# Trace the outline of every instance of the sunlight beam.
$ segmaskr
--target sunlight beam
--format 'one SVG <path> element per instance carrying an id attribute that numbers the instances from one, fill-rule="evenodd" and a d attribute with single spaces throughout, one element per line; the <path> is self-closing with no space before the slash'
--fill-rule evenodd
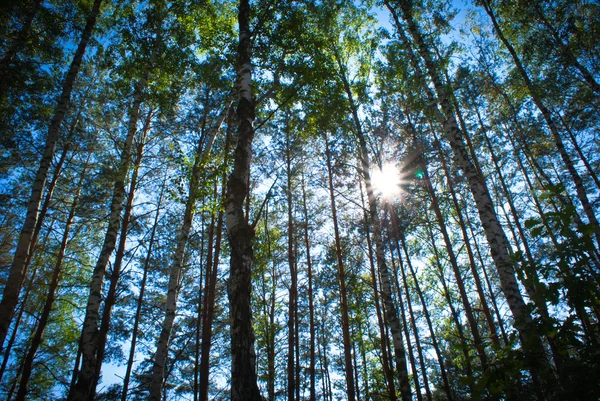
<path id="1" fill-rule="evenodd" d="M 393 163 L 384 163 L 381 169 L 376 168 L 371 173 L 371 184 L 376 195 L 381 195 L 383 199 L 392 200 L 401 194 L 401 179 L 399 170 Z"/>

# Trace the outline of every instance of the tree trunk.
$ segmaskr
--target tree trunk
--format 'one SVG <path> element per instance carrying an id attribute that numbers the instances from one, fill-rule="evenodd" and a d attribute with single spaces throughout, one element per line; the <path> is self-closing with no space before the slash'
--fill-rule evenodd
<path id="1" fill-rule="evenodd" d="M 79 197 L 85 178 L 91 155 L 90 153 L 85 163 L 67 218 L 59 250 L 54 267 L 46 299 L 42 313 L 38 319 L 37 327 L 25 359 L 18 391 L 15 399 L 19 401 L 25 400 L 28 384 L 33 368 L 33 362 L 38 349 L 42 343 L 44 331 L 49 321 L 50 314 L 53 306 L 57 289 L 61 279 L 62 269 L 62 263 L 65 256 L 70 234 L 70 230 L 78 204 Z"/>
<path id="2" fill-rule="evenodd" d="M 485 347 L 481 338 L 477 324 L 470 303 L 458 264 L 441 210 L 434 189 L 432 185 L 426 167 L 424 170 L 426 187 L 431 199 L 432 207 L 436 217 L 446 248 L 452 270 L 454 274 L 459 291 L 461 300 L 478 355 L 482 366 L 482 370 L 486 370 L 488 366 L 487 363 L 487 356 L 485 352 Z"/>
<path id="3" fill-rule="evenodd" d="M 428 328 L 430 332 L 432 345 L 434 348 L 438 361 L 440 367 L 440 371 L 444 388 L 448 401 L 452 401 L 454 397 L 453 397 L 447 374 L 447 368 L 440 349 L 427 306 L 426 302 L 414 269 L 411 262 L 403 233 L 399 233 L 401 246 L 404 252 L 408 267 L 414 282 L 416 291 L 423 309 L 423 313 L 427 323 Z M 467 371 L 468 375 L 471 375 L 470 363 L 467 359 Z M 405 274 L 403 269 L 402 274 L 405 281 Z M 397 252 L 400 253 L 399 248 Z M 396 243 L 398 249 L 398 244 Z"/>
<path id="4" fill-rule="evenodd" d="M 398 265 L 400 269 L 409 314 L 409 318 L 414 335 L 416 348 L 423 379 L 423 384 L 425 388 L 427 400 L 432 401 L 432 395 L 429 384 L 421 343 L 420 336 L 412 304 L 411 296 L 405 270 L 404 263 L 398 243 L 399 230 L 394 211 L 390 208 L 393 241 L 391 248 L 395 246 L 398 257 Z M 418 399 L 423 399 L 418 384 L 416 387 Z M 443 379 L 446 374 L 443 366 L 441 366 L 441 372 Z M 413 374 L 416 377 L 418 377 L 416 367 Z M 410 263 L 407 255 L 406 263 Z M 418 289 L 418 284 L 415 279 L 415 283 Z M 401 297 L 400 290 L 399 288 L 399 297 Z M 407 328 L 407 338 L 408 336 L 408 326 Z M 407 344 L 410 348 L 410 343 Z"/>
<path id="5" fill-rule="evenodd" d="M 580 159 L 583 163 L 586 168 L 589 175 L 592 179 L 598 190 L 600 190 L 600 180 L 589 160 L 585 155 L 583 150 L 577 141 L 574 133 L 569 127 L 567 122 L 559 114 L 558 117 L 561 121 L 563 127 L 565 131 L 568 135 L 571 142 L 576 152 Z"/>
<path id="6" fill-rule="evenodd" d="M 225 110 L 221 115 L 216 126 L 212 131 L 205 146 L 200 139 L 196 152 L 194 164 L 192 168 L 188 194 L 182 224 L 178 232 L 177 245 L 173 255 L 173 260 L 170 270 L 165 311 L 161 332 L 157 341 L 157 346 L 151 375 L 149 401 L 160 401 L 162 397 L 163 382 L 165 378 L 166 367 L 169 347 L 169 343 L 176 315 L 178 297 L 181 286 L 181 279 L 183 271 L 183 265 L 186 247 L 192 227 L 196 201 L 203 168 L 209 155 L 216 136 L 226 115 Z"/>
<path id="7" fill-rule="evenodd" d="M 397 401 L 396 392 L 394 380 L 393 369 L 388 357 L 388 346 L 387 335 L 380 305 L 378 279 L 376 272 L 374 261 L 373 249 L 371 241 L 368 220 L 368 216 L 365 205 L 362 185 L 359 189 L 360 191 L 361 203 L 363 211 L 364 227 L 368 253 L 375 308 L 380 334 L 380 343 L 382 362 L 384 375 L 386 379 L 386 387 L 390 401 Z"/>
<path id="8" fill-rule="evenodd" d="M 210 277 L 212 270 L 213 252 L 215 237 L 216 216 L 214 212 L 210 212 L 210 221 L 207 234 L 207 241 L 205 241 L 205 236 L 201 235 L 200 255 L 200 259 L 199 263 L 200 269 L 197 288 L 196 316 L 195 329 L 194 360 L 193 367 L 194 372 L 193 391 L 194 401 L 199 401 L 200 395 L 200 375 L 201 353 L 201 334 L 205 311 L 205 306 L 208 295 L 208 287 L 210 284 Z M 217 184 L 215 181 L 213 189 L 214 198 L 218 199 L 218 191 Z M 200 232 L 205 233 L 205 218 L 203 218 Z M 206 247 L 206 258 L 204 258 L 205 248 L 205 242 L 207 242 Z M 204 276 L 204 288 L 202 288 L 202 280 Z M 202 203 L 206 203 L 203 198 Z"/>
<path id="9" fill-rule="evenodd" d="M 210 352 L 212 344 L 212 324 L 214 316 L 215 298 L 216 284 L 218 276 L 218 268 L 220 255 L 223 223 L 224 212 L 220 208 L 217 219 L 216 236 L 214 251 L 214 258 L 211 265 L 211 269 L 207 269 L 206 275 L 205 292 L 202 319 L 202 352 L 200 366 L 200 401 L 208 401 L 208 391 L 210 368 Z M 233 109 L 230 105 L 228 108 L 227 127 L 224 154 L 224 165 L 228 165 L 228 159 L 233 122 Z M 225 202 L 226 179 L 227 179 L 225 172 L 222 178 L 221 204 Z"/>
<path id="10" fill-rule="evenodd" d="M 254 345 L 255 336 L 252 325 L 251 298 L 251 277 L 253 262 L 253 248 L 254 230 L 245 217 L 243 207 L 245 199 L 250 197 L 249 182 L 254 132 L 253 123 L 255 116 L 255 106 L 251 91 L 251 66 L 252 46 L 250 24 L 250 7 L 249 0 L 240 0 L 238 11 L 239 33 L 239 42 L 237 50 L 237 74 L 238 104 L 237 113 L 239 125 L 234 164 L 227 187 L 226 212 L 227 231 L 231 247 L 230 266 L 230 274 L 228 284 L 228 291 L 230 315 L 232 368 L 231 373 L 231 401 L 262 401 L 257 382 L 256 367 L 256 357 Z"/>
<path id="11" fill-rule="evenodd" d="M 23 315 L 27 314 L 26 306 L 28 305 L 29 299 L 33 292 L 36 281 L 37 275 L 42 266 L 35 265 L 32 273 L 25 287 L 23 298 L 18 308 L 18 312 L 15 321 L 12 332 L 7 345 L 4 350 L 3 361 L 0 370 L 0 377 L 3 377 L 10 359 L 10 352 L 20 334 L 19 329 L 20 325 L 23 321 Z M 56 220 L 53 220 L 42 241 L 42 243 L 47 243 L 51 234 L 54 230 L 54 224 Z M 19 367 L 19 373 L 14 376 L 13 387 L 16 387 L 16 383 L 20 375 L 20 371 L 23 365 L 23 356 L 18 363 Z M 25 335 L 26 338 L 31 338 L 35 329 L 35 326 L 29 336 Z M 6 398 L 11 400 L 12 393 L 11 396 Z M 10 391 L 14 392 L 14 388 Z"/>
<path id="12" fill-rule="evenodd" d="M 400 309 L 399 311 L 406 340 L 407 351 L 412 372 L 412 377 L 415 388 L 415 392 L 417 396 L 417 401 L 423 401 L 418 371 L 414 354 L 406 317 L 406 312 L 404 307 L 404 303 L 402 299 L 402 291 L 400 287 L 400 282 L 398 276 L 398 270 L 394 256 L 393 249 L 390 249 L 391 265 L 394 277 L 397 295 L 398 304 Z M 412 327 L 416 344 L 419 351 L 420 351 L 418 332 L 414 321 L 414 317 L 411 300 L 408 297 L 410 296 L 405 281 L 404 286 L 406 293 L 407 306 L 408 308 Z M 399 253 L 398 265 L 402 267 L 402 261 Z M 427 378 L 423 374 L 424 382 L 427 382 Z M 423 362 L 421 357 L 421 367 L 424 367 Z M 387 238 L 390 243 L 392 238 Z M 425 373 L 424 368 L 421 372 Z M 428 392 L 430 390 L 426 387 Z"/>
<path id="13" fill-rule="evenodd" d="M 459 204 L 456 194 L 455 188 L 451 185 L 449 185 L 449 191 L 451 195 L 452 202 L 455 209 L 461 231 L 468 256 L 470 269 L 475 283 L 481 306 L 489 328 L 492 341 L 496 346 L 500 346 L 500 342 L 496 330 L 495 324 L 485 296 L 479 275 L 477 269 L 474 256 L 467 232 L 466 225 L 464 221 L 462 209 Z M 448 183 L 452 183 L 452 178 L 438 139 L 434 132 L 434 145 L 439 154 L 443 169 Z"/>
<path id="14" fill-rule="evenodd" d="M 100 306 L 102 301 L 102 289 L 109 259 L 116 246 L 116 241 L 121 223 L 121 213 L 123 209 L 123 202 L 125 195 L 125 183 L 129 169 L 133 140 L 136 133 L 140 106 L 143 99 L 143 94 L 153 61 L 152 56 L 143 75 L 136 85 L 133 96 L 133 101 L 129 113 L 128 128 L 114 185 L 107 230 L 105 235 L 104 242 L 93 272 L 82 333 L 82 364 L 75 388 L 69 392 L 68 401 L 87 401 L 94 398 L 97 358 L 99 335 Z M 156 55 L 156 46 L 152 54 Z"/>
<path id="15" fill-rule="evenodd" d="M 348 311 L 348 303 L 346 287 L 346 275 L 342 253 L 342 248 L 337 215 L 337 210 L 333 184 L 332 159 L 326 134 L 324 138 L 327 167 L 328 181 L 332 219 L 334 229 L 335 247 L 338 272 L 338 277 L 340 289 L 340 302 L 342 326 L 343 349 L 344 355 L 344 366 L 346 382 L 346 390 L 349 401 L 355 401 L 355 388 L 351 350 L 352 344 L 351 345 Z"/>
<path id="16" fill-rule="evenodd" d="M 432 58 L 417 25 L 413 19 L 413 13 L 412 6 L 409 0 L 398 0 L 409 32 L 415 41 L 420 55 L 424 61 L 438 97 L 442 112 L 439 111 L 437 103 L 426 83 L 421 79 L 422 88 L 427 92 L 432 109 L 444 129 L 448 141 L 453 151 L 454 160 L 466 177 L 477 208 L 497 271 L 502 289 L 515 320 L 515 326 L 519 332 L 523 343 L 523 347 L 528 356 L 528 367 L 534 377 L 538 375 L 538 371 L 542 373 L 544 382 L 540 390 L 544 391 L 550 399 L 554 399 L 553 392 L 553 377 L 550 366 L 539 337 L 533 327 L 534 323 L 528 308 L 524 301 L 519 289 L 509 251 L 509 244 L 495 212 L 493 203 L 487 188 L 486 182 L 470 160 L 463 141 L 464 135 L 459 128 L 450 102 L 446 93 L 446 88 L 442 82 L 437 67 Z M 396 11 L 387 3 L 389 10 L 396 19 Z M 398 23 L 398 33 L 402 34 L 402 29 Z M 415 60 L 414 65 L 418 67 Z"/>
<path id="17" fill-rule="evenodd" d="M 288 319 L 288 343 L 287 366 L 287 383 L 288 401 L 294 401 L 295 397 L 295 346 L 296 338 L 295 333 L 297 328 L 295 327 L 296 319 L 295 315 L 297 307 L 296 301 L 297 295 L 297 273 L 295 269 L 294 241 L 293 234 L 294 232 L 292 202 L 292 185 L 291 156 L 289 126 L 286 130 L 285 156 L 287 183 L 286 190 L 287 212 L 288 221 L 287 228 L 287 253 L 291 284 L 289 290 Z M 351 397 L 350 401 L 354 400 Z"/>
<path id="18" fill-rule="evenodd" d="M 315 328 L 314 311 L 313 288 L 313 281 L 312 264 L 310 252 L 309 229 L 309 219 L 307 207 L 304 174 L 303 172 L 301 177 L 302 193 L 302 200 L 304 219 L 305 233 L 304 237 L 306 250 L 308 289 L 309 321 L 310 340 L 309 357 L 309 371 L 310 386 L 309 401 L 316 401 L 315 374 Z"/>
<path id="19" fill-rule="evenodd" d="M 0 352 L 4 342 L 13 314 L 17 304 L 23 278 L 25 274 L 25 263 L 30 248 L 32 235 L 38 218 L 38 210 L 45 185 L 50 165 L 54 156 L 54 151 L 59 135 L 60 126 L 69 107 L 70 99 L 76 77 L 79 71 L 82 60 L 99 12 L 102 0 L 95 0 L 86 21 L 86 25 L 64 81 L 61 93 L 50 124 L 42 157 L 36 174 L 28 204 L 25 220 L 19 238 L 0 306 Z"/>
<path id="20" fill-rule="evenodd" d="M 393 300 L 390 276 L 385 259 L 383 242 L 379 220 L 377 214 L 376 200 L 371 182 L 369 157 L 367 147 L 366 140 L 358 114 L 358 108 L 355 103 L 345 68 L 338 54 L 336 54 L 336 61 L 338 65 L 340 78 L 347 96 L 354 128 L 354 133 L 359 142 L 361 171 L 367 194 L 369 224 L 373 225 L 373 234 L 375 242 L 376 260 L 382 282 L 382 293 L 386 315 L 392 334 L 392 341 L 400 383 L 401 396 L 403 401 L 410 401 L 412 397 L 409 380 L 401 325 L 398 316 L 397 310 Z"/>
<path id="21" fill-rule="evenodd" d="M 38 242 L 38 238 L 42 228 L 45 217 L 49 209 L 50 204 L 56 184 L 62 172 L 62 168 L 66 160 L 70 147 L 68 142 L 64 148 L 57 164 L 54 170 L 52 178 L 50 182 L 40 211 L 37 220 L 31 239 L 30 245 L 24 267 L 21 286 L 22 287 L 27 275 Z M 31 288 L 27 288 L 23 297 L 20 308 L 18 308 L 12 331 L 3 353 L 3 361 L 0 367 L 0 383 L 4 374 L 12 348 L 16 340 L 24 311 L 24 305 L 26 305 L 29 298 Z M 37 268 L 32 276 L 30 283 L 34 282 L 37 272 Z"/>
<path id="22" fill-rule="evenodd" d="M 465 360 L 466 372 L 468 377 L 472 377 L 471 359 L 468 351 L 468 347 L 462 324 L 461 325 L 459 314 L 454 305 L 447 285 L 443 268 L 440 261 L 440 256 L 436 244 L 431 222 L 428 219 L 425 223 L 433 249 L 434 259 L 436 266 L 440 275 L 440 281 L 442 285 L 444 296 L 451 312 L 451 315 L 457 330 L 461 349 Z M 433 337 L 433 328 L 430 321 L 428 321 L 429 329 Z M 441 355 L 442 354 L 438 353 L 438 360 L 442 365 Z M 403 238 L 403 247 L 405 247 L 404 240 Z M 423 304 L 424 299 L 421 299 Z"/>
<path id="23" fill-rule="evenodd" d="M 128 196 L 126 201 L 119 242 L 116 253 L 110 278 L 109 288 L 105 299 L 100 326 L 98 333 L 98 340 L 96 364 L 91 392 L 95 394 L 100 377 L 110 325 L 112 309 L 117 300 L 117 293 L 121 272 L 121 268 L 125 254 L 127 237 L 133 207 L 133 203 L 137 186 L 140 165 L 142 160 L 144 147 L 153 112 L 150 110 L 144 124 L 138 144 Z"/>
<path id="24" fill-rule="evenodd" d="M 166 168 L 164 178 L 157 203 L 157 208 L 148 245 L 146 256 L 144 259 L 143 268 L 143 275 L 139 287 L 139 294 L 136 303 L 136 310 L 131 338 L 130 348 L 126 371 L 123 384 L 123 388 L 121 396 L 121 401 L 126 401 L 127 398 L 131 374 L 134 362 L 140 322 L 143 303 L 148 275 L 150 268 L 150 262 L 160 215 L 160 210 L 162 205 L 163 197 L 167 182 L 167 174 L 168 168 Z"/>
<path id="25" fill-rule="evenodd" d="M 275 338 L 276 334 L 275 329 L 276 297 L 277 274 L 276 269 L 276 263 L 273 259 L 272 269 L 273 284 L 271 288 L 269 311 L 268 315 L 269 317 L 269 326 L 270 330 L 268 340 L 268 361 L 267 365 L 268 379 L 267 385 L 268 389 L 269 401 L 274 401 L 275 399 L 276 362 L 275 359 L 276 355 L 275 342 Z"/>
<path id="26" fill-rule="evenodd" d="M 486 287 L 490 295 L 490 297 L 505 345 L 509 343 L 509 339 L 505 328 L 505 324 L 499 309 L 497 300 L 497 296 L 492 285 L 488 274 L 487 265 L 484 260 L 480 248 L 480 244 L 477 240 L 477 236 L 475 230 L 467 212 L 465 215 L 466 223 L 472 238 L 473 238 L 473 243 L 482 272 L 486 283 Z M 463 202 L 463 206 L 462 209 L 466 209 L 466 202 Z"/>

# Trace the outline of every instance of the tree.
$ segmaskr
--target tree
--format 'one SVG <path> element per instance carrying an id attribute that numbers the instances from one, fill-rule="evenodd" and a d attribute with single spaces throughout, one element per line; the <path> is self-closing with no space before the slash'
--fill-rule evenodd
<path id="1" fill-rule="evenodd" d="M 248 186 L 254 133 L 253 123 L 255 115 L 255 107 L 251 89 L 252 79 L 252 69 L 251 65 L 252 47 L 250 25 L 250 5 L 248 0 L 240 0 L 238 17 L 239 29 L 239 41 L 237 49 L 237 88 L 238 96 L 237 113 L 238 127 L 235 151 L 234 166 L 227 184 L 226 207 L 227 232 L 231 248 L 228 290 L 230 309 L 232 368 L 231 396 L 233 401 L 250 400 L 257 401 L 261 400 L 256 377 L 256 357 L 254 349 L 254 332 L 252 326 L 252 315 L 250 301 L 253 248 L 254 229 L 246 219 L 243 210 L 244 201 L 250 195 Z"/>
<path id="2" fill-rule="evenodd" d="M 25 265 L 31 242 L 32 234 L 38 218 L 38 210 L 56 145 L 63 120 L 68 109 L 72 90 L 83 59 L 84 54 L 100 11 L 102 0 L 95 0 L 89 14 L 79 43 L 63 83 L 62 91 L 57 103 L 54 114 L 49 127 L 43 154 L 36 175 L 29 199 L 26 218 L 22 228 L 7 284 L 4 289 L 2 300 L 0 304 L 0 345 L 3 345 L 17 303 L 23 280 L 26 274 Z"/>

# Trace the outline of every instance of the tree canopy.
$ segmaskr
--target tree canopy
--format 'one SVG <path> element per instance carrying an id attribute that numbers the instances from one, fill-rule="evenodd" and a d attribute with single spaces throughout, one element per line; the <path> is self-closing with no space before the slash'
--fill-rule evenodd
<path id="1" fill-rule="evenodd" d="M 418 0 L 338 1 L 205 0 L 201 1 L 25 0 L 0 6 L 0 287 L 0 397 L 9 400 L 181 400 L 286 401 L 589 400 L 600 398 L 600 8 L 594 1 Z"/>

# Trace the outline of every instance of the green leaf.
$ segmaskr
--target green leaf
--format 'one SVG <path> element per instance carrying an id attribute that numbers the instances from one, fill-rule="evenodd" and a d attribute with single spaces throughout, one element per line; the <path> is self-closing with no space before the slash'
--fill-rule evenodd
<path id="1" fill-rule="evenodd" d="M 533 237 L 537 237 L 541 235 L 543 230 L 543 227 L 539 226 L 541 227 L 536 227 L 531 230 L 531 234 Z"/>
<path id="2" fill-rule="evenodd" d="M 538 219 L 529 219 L 525 221 L 525 227 L 529 229 L 541 223 L 540 222 Z"/>
<path id="3" fill-rule="evenodd" d="M 578 230 L 581 234 L 590 236 L 594 234 L 594 227 L 590 224 L 581 224 L 578 226 Z"/>

